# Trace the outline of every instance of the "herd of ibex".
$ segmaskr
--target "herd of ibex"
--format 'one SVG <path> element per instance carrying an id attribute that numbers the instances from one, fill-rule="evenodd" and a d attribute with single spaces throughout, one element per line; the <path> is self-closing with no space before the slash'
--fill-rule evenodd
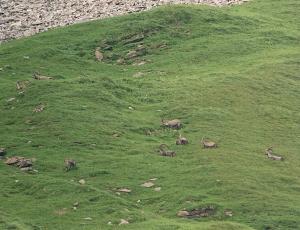
<path id="1" fill-rule="evenodd" d="M 178 119 L 170 120 L 166 120 L 162 119 L 161 122 L 161 126 L 173 129 L 177 129 L 177 130 L 182 128 L 182 124 L 180 120 Z M 165 156 L 172 157 L 176 156 L 176 152 L 174 151 L 169 150 L 167 145 L 165 144 L 160 144 L 158 152 L 159 152 L 161 156 Z M 206 138 L 202 137 L 201 142 L 200 142 L 202 146 L 204 149 L 209 148 L 216 148 L 218 147 L 217 143 L 214 142 Z M 273 154 L 273 149 L 274 148 L 270 147 L 269 148 L 265 150 L 265 153 L 269 159 L 276 160 L 283 160 L 283 156 L 278 156 Z M 186 145 L 189 143 L 188 139 L 179 134 L 179 136 L 177 140 L 176 141 L 176 145 Z"/>
<path id="2" fill-rule="evenodd" d="M 177 130 L 182 128 L 182 124 L 180 120 L 178 119 L 170 120 L 166 120 L 162 119 L 161 122 L 161 126 L 173 129 L 177 129 Z M 176 152 L 174 151 L 168 150 L 168 146 L 165 144 L 160 144 L 158 152 L 159 152 L 161 156 L 165 156 L 172 157 L 176 156 Z M 217 144 L 214 142 L 210 140 L 202 138 L 201 143 L 201 144 L 203 147 L 204 148 L 217 148 Z M 189 143 L 188 139 L 179 134 L 179 136 L 176 141 L 176 145 L 186 145 Z"/>

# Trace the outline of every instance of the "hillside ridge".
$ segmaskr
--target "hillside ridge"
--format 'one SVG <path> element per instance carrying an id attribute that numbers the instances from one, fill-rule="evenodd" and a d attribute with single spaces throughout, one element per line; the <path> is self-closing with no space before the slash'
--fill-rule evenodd
<path id="1" fill-rule="evenodd" d="M 1 0 L 0 3 L 0 43 L 7 40 L 28 36 L 56 27 L 63 26 L 95 19 L 99 19 L 108 17 L 147 10 L 160 5 L 169 4 L 203 4 L 216 5 L 220 6 L 225 5 L 237 4 L 246 1 L 244 0 L 142 0 L 132 1 L 128 0 L 124 1 L 116 0 L 88 0 L 80 1 L 76 0 L 68 1 L 55 0 L 51 1 L 47 0 L 23 0 L 19 1 Z"/>

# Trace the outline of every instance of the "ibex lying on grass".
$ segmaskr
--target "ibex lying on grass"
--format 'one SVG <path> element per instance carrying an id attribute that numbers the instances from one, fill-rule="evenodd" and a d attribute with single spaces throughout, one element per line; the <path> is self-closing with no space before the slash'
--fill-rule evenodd
<path id="1" fill-rule="evenodd" d="M 161 121 L 161 125 L 165 127 L 176 129 L 180 129 L 182 126 L 181 121 L 178 119 L 170 120 L 166 120 L 162 119 Z"/>
<path id="2" fill-rule="evenodd" d="M 218 147 L 216 143 L 207 139 L 204 139 L 204 136 L 201 141 L 201 143 L 204 149 L 205 148 L 217 148 Z"/>
<path id="3" fill-rule="evenodd" d="M 180 134 L 178 139 L 176 141 L 176 145 L 185 145 L 189 143 L 187 139 L 187 138 L 181 136 L 181 134 Z"/>
<path id="4" fill-rule="evenodd" d="M 168 149 L 165 149 L 169 147 L 165 144 L 161 144 L 159 147 L 158 153 L 159 152 L 161 156 L 174 157 L 176 156 L 176 152 L 175 151 L 167 150 Z"/>
<path id="5" fill-rule="evenodd" d="M 19 90 L 25 90 L 27 86 L 30 82 L 28 81 L 17 81 L 16 84 L 16 89 Z"/>
<path id="6" fill-rule="evenodd" d="M 273 147 L 272 146 L 270 147 L 265 150 L 265 155 L 266 153 L 267 157 L 273 160 L 283 160 L 283 157 L 279 156 L 273 155 Z"/>
<path id="7" fill-rule="evenodd" d="M 65 169 L 66 171 L 70 171 L 71 169 L 75 169 L 76 167 L 76 161 L 71 159 L 65 159 L 64 161 L 65 165 Z"/>
<path id="8" fill-rule="evenodd" d="M 37 80 L 53 80 L 53 78 L 51 77 L 41 75 L 36 72 L 33 74 L 33 78 Z"/>

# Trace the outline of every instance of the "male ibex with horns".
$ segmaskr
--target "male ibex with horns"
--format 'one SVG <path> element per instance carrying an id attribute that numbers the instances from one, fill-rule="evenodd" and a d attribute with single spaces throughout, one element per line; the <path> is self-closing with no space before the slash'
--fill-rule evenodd
<path id="1" fill-rule="evenodd" d="M 185 145 L 189 143 L 187 139 L 187 138 L 181 136 L 183 135 L 179 134 L 179 137 L 176 141 L 176 145 Z"/>
<path id="2" fill-rule="evenodd" d="M 162 119 L 161 121 L 161 125 L 165 127 L 176 129 L 180 129 L 182 126 L 181 121 L 178 119 L 170 120 L 166 120 Z"/>
<path id="3" fill-rule="evenodd" d="M 281 160 L 282 162 L 283 158 L 282 156 L 277 156 L 273 154 L 273 148 L 272 146 L 268 148 L 265 150 L 265 153 L 269 159 L 276 160 Z"/>
<path id="4" fill-rule="evenodd" d="M 217 148 L 218 147 L 216 143 L 207 139 L 206 140 L 203 136 L 201 142 L 201 143 L 204 149 L 205 148 Z"/>
<path id="5" fill-rule="evenodd" d="M 65 169 L 67 172 L 71 170 L 71 169 L 75 169 L 76 167 L 76 161 L 72 159 L 65 159 L 64 161 L 65 165 Z"/>
<path id="6" fill-rule="evenodd" d="M 159 147 L 158 153 L 159 152 L 161 156 L 174 157 L 176 156 L 176 152 L 174 151 L 168 150 L 168 146 L 165 144 L 161 144 Z"/>

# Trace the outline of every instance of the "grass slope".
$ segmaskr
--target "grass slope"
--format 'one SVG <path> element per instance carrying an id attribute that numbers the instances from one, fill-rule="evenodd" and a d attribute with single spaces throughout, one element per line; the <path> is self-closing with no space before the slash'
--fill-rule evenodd
<path id="1" fill-rule="evenodd" d="M 300 5 L 298 0 L 256 0 L 240 6 L 218 8 L 203 6 L 181 6 L 163 7 L 147 12 L 81 24 L 54 30 L 31 37 L 9 42 L 0 46 L 0 128 L 0 146 L 8 148 L 8 156 L 20 155 L 37 159 L 35 167 L 39 172 L 35 174 L 22 173 L 16 168 L 0 163 L 0 229 L 140 229 L 285 229 L 300 229 L 300 184 L 299 180 L 300 118 L 300 50 L 299 13 Z M 188 146 L 176 146 L 175 142 L 178 132 L 160 128 L 160 118 L 180 118 L 185 126 L 180 132 L 191 140 Z M 217 210 L 215 216 L 199 219 L 182 219 L 175 216 L 178 210 L 201 207 L 213 204 Z M 267 160 L 263 153 L 264 148 L 274 145 L 276 151 L 283 154 L 286 160 L 282 162 Z M 161 143 L 166 143 L 178 153 L 174 159 L 157 156 L 156 150 Z M 219 148 L 214 150 L 203 150 L 198 143 L 203 135 L 219 142 Z M 121 65 L 116 62 L 138 46 L 140 39 L 145 45 L 135 59 L 128 59 Z M 63 169 L 63 161 L 66 157 L 77 159 L 79 169 L 65 173 Z M 155 184 L 162 188 L 160 192 L 141 187 L 142 183 L 153 177 L 158 178 Z M 108 49 L 104 53 L 104 62 L 99 63 L 94 60 L 94 49 L 99 46 Z M 19 95 L 15 88 L 16 80 L 30 80 L 24 94 Z M 38 81 L 31 79 L 34 71 L 54 77 L 54 81 Z M 117 195 L 113 189 L 125 187 L 132 189 L 132 193 Z M 41 114 L 31 112 L 41 102 L 47 107 Z M 121 218 L 130 220 L 130 225 L 117 226 Z M 226 217 L 223 213 L 225 209 L 233 209 L 233 217 Z M 72 210 L 72 204 L 77 201 L 81 204 L 76 211 Z M 86 185 L 79 185 L 78 180 L 84 178 Z M 131 65 L 144 60 L 146 65 Z M 7 102 L 13 96 L 16 100 Z M 151 130 L 151 135 L 144 134 Z"/>

